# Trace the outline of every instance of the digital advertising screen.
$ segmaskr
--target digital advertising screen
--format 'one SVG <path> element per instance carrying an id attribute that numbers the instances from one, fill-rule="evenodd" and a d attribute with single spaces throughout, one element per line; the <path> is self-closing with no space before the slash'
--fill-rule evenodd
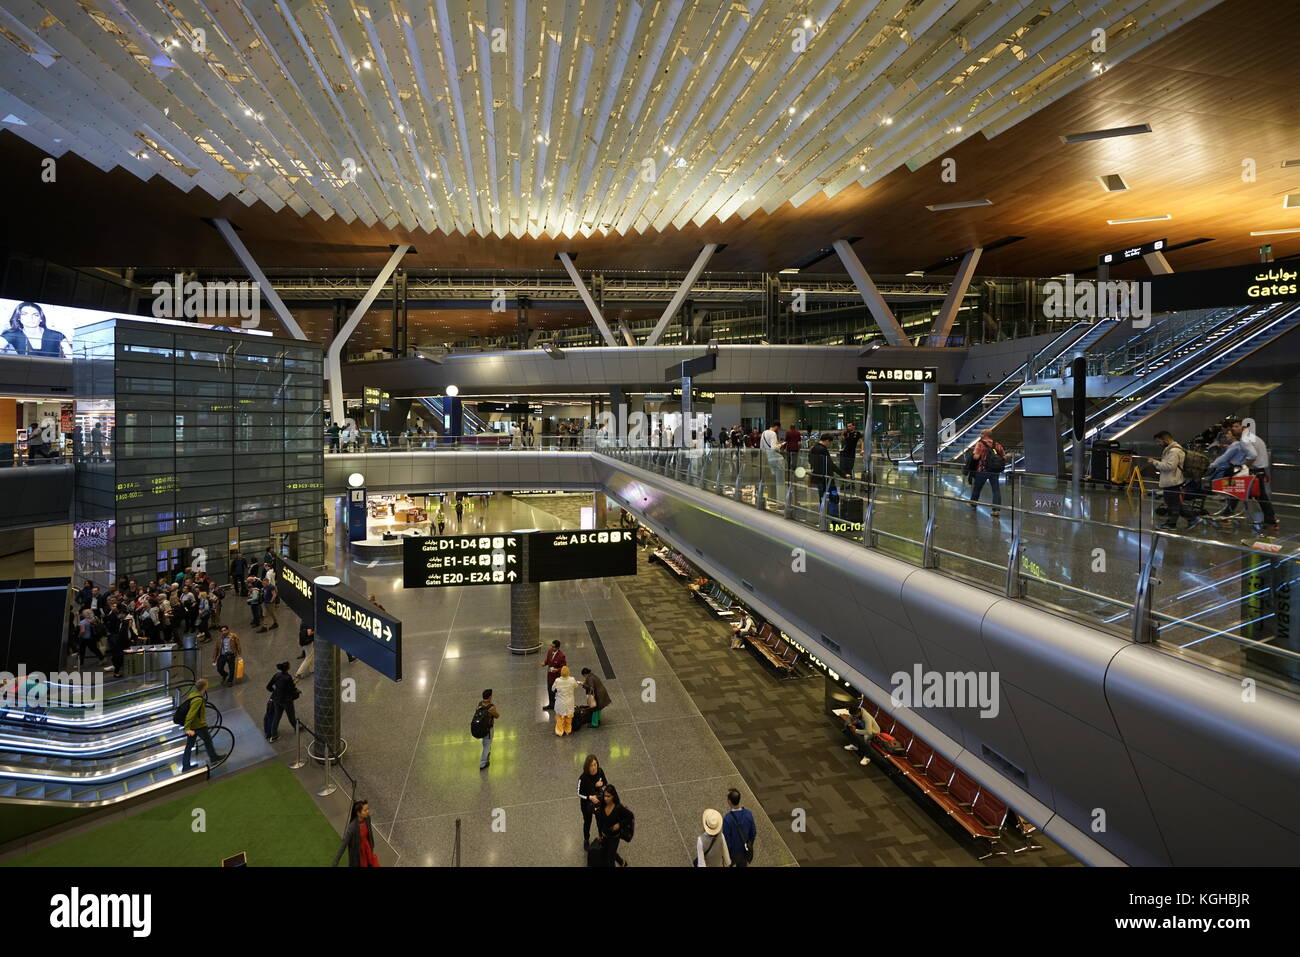
<path id="1" fill-rule="evenodd" d="M 270 336 L 272 331 L 241 328 L 237 317 L 230 320 L 233 325 L 217 325 L 64 306 L 13 299 L 0 299 L 0 355 L 17 355 L 46 358 L 72 358 L 74 333 L 80 327 L 115 318 L 237 332 L 255 335 Z"/>

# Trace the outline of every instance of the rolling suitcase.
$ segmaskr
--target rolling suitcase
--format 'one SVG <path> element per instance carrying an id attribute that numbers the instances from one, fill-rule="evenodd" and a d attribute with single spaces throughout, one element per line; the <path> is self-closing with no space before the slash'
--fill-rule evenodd
<path id="1" fill-rule="evenodd" d="M 584 704 L 575 708 L 573 719 L 573 728 L 575 731 L 581 727 L 590 725 L 591 719 L 592 709 Z"/>

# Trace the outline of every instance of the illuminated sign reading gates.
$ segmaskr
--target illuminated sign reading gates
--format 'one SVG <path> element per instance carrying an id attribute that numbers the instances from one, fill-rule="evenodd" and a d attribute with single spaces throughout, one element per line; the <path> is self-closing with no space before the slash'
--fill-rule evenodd
<path id="1" fill-rule="evenodd" d="M 313 579 L 317 573 L 283 556 L 277 556 L 275 560 L 276 579 L 279 585 L 279 596 L 302 621 L 307 627 L 316 627 L 316 613 L 314 599 Z"/>
<path id="2" fill-rule="evenodd" d="M 315 619 L 318 638 L 337 645 L 396 682 L 402 680 L 401 643 L 401 621 L 367 600 L 346 585 L 313 583 L 316 613 Z"/>

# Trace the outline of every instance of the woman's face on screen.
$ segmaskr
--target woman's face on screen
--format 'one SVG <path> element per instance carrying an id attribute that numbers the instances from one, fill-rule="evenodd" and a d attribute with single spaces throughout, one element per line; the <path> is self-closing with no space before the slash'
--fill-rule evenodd
<path id="1" fill-rule="evenodd" d="M 31 307 L 25 307 L 19 312 L 20 320 L 25 329 L 31 330 L 40 328 L 42 323 L 41 313 L 38 309 Z"/>

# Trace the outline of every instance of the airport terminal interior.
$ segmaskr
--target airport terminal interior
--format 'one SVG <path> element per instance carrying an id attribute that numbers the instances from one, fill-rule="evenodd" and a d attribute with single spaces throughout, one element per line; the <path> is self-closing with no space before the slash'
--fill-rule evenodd
<path id="1" fill-rule="evenodd" d="M 986 868 L 1045 894 L 1072 876 L 1041 869 L 1292 866 L 1300 861 L 1300 630 L 1291 600 L 1300 568 L 1300 125 L 1294 0 L 717 2 L 444 0 L 307 3 L 0 0 L 0 171 L 8 185 L 0 295 L 0 859 L 3 868 L 241 867 Z"/>

